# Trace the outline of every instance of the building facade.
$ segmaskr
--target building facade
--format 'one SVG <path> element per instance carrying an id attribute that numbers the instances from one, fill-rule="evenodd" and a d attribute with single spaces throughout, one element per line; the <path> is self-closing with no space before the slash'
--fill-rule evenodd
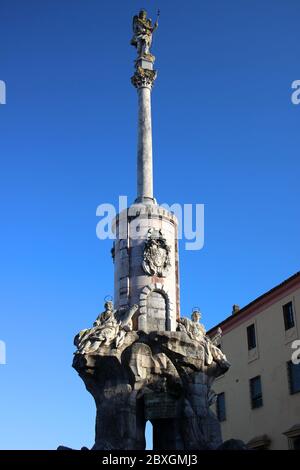
<path id="1" fill-rule="evenodd" d="M 240 438 L 254 449 L 300 449 L 300 343 L 299 339 L 300 321 L 300 271 L 241 309 L 237 305 L 233 306 L 232 315 L 210 330 L 208 334 L 213 337 L 219 326 L 223 332 L 220 346 L 232 365 L 227 373 L 216 380 L 214 387 L 218 399 L 213 406 L 221 423 L 223 439 Z"/>

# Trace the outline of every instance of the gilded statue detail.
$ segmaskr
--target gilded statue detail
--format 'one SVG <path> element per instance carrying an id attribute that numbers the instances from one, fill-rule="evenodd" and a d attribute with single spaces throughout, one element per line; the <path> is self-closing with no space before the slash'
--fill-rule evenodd
<path id="1" fill-rule="evenodd" d="M 155 80 L 157 76 L 157 72 L 154 70 L 145 69 L 140 66 L 137 66 L 136 71 L 132 78 L 131 79 L 132 84 L 137 88 L 146 87 L 152 87 Z"/>
<path id="2" fill-rule="evenodd" d="M 154 31 L 158 28 L 158 21 L 157 19 L 153 26 L 151 18 L 147 18 L 147 13 L 145 10 L 141 10 L 138 15 L 133 16 L 133 36 L 131 40 L 131 44 L 137 48 L 137 52 L 139 57 L 145 57 L 151 59 L 152 57 L 150 50 L 152 43 L 152 39 Z M 158 14 L 159 17 L 159 11 Z"/>

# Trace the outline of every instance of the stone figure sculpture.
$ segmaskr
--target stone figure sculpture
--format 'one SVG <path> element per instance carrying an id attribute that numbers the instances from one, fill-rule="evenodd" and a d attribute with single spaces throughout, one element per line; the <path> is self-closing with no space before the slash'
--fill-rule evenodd
<path id="1" fill-rule="evenodd" d="M 152 20 L 147 18 L 147 13 L 145 10 L 141 10 L 138 15 L 133 16 L 133 36 L 131 42 L 131 44 L 137 48 L 138 56 L 143 57 L 151 56 L 150 50 L 152 43 L 152 37 L 154 32 L 158 26 L 158 19 L 153 26 L 152 24 Z"/>
<path id="2" fill-rule="evenodd" d="M 142 331 L 131 331 L 132 309 L 127 310 L 122 316 L 110 307 L 96 320 L 100 333 L 95 330 L 91 333 L 99 343 L 96 350 L 92 341 L 90 346 L 86 344 L 74 357 L 73 366 L 84 381 L 87 388 L 95 399 L 97 408 L 95 450 L 132 449 L 145 449 L 145 427 L 147 419 L 152 422 L 154 430 L 154 449 L 188 450 L 217 449 L 222 443 L 220 425 L 210 407 L 215 397 L 212 387 L 213 380 L 227 371 L 230 365 L 225 357 L 205 334 L 205 328 L 199 322 L 200 314 L 193 314 L 192 320 L 182 319 L 178 324 L 180 331 L 154 331 L 148 334 Z M 99 341 L 99 336 L 106 336 L 105 330 L 119 316 L 124 320 L 109 338 L 108 345 L 104 340 Z"/>
<path id="3" fill-rule="evenodd" d="M 221 337 L 221 330 L 211 339 L 207 336 L 204 325 L 200 323 L 201 312 L 194 310 L 190 319 L 182 318 L 178 320 L 177 331 L 153 331 L 148 334 L 142 331 L 132 331 L 132 317 L 139 307 L 135 305 L 128 309 L 115 311 L 112 302 L 106 302 L 104 312 L 99 315 L 91 328 L 80 332 L 74 339 L 78 350 L 74 357 L 73 366 L 85 382 L 86 387 L 95 398 L 97 408 L 95 449 L 145 449 L 144 433 L 146 421 L 150 420 L 153 424 L 155 439 L 154 448 L 180 450 L 215 449 L 221 446 L 222 442 L 219 422 L 210 407 L 216 397 L 212 387 L 214 379 L 227 371 L 230 365 L 225 356 L 217 346 Z"/>
<path id="4" fill-rule="evenodd" d="M 185 317 L 180 318 L 178 322 L 178 327 L 179 331 L 183 331 L 187 333 L 191 339 L 201 342 L 206 339 L 205 338 L 206 332 L 204 325 L 200 323 L 201 316 L 201 312 L 194 310 L 196 311 L 193 311 L 191 316 L 191 320 Z"/>
<path id="5" fill-rule="evenodd" d="M 109 301 L 104 304 L 105 309 L 103 313 L 100 314 L 95 321 L 92 328 L 83 330 L 75 336 L 74 343 L 78 349 L 77 353 L 85 354 L 90 353 L 88 354 L 94 353 L 98 350 L 100 346 L 109 346 L 113 344 L 117 348 L 123 343 L 127 332 L 132 331 L 132 317 L 138 308 L 138 306 L 134 305 L 128 310 L 124 312 L 118 312 L 113 309 L 113 305 L 111 301 Z"/>
<path id="6" fill-rule="evenodd" d="M 229 368 L 230 364 L 227 360 L 225 355 L 217 346 L 220 340 L 223 331 L 219 328 L 217 334 L 211 339 L 206 335 L 206 331 L 204 325 L 200 323 L 201 316 L 201 312 L 197 310 L 193 310 L 190 320 L 184 317 L 179 319 L 178 324 L 178 330 L 186 333 L 191 339 L 196 341 L 200 344 L 204 351 L 205 363 L 207 365 L 211 365 L 214 361 L 225 367 Z"/>

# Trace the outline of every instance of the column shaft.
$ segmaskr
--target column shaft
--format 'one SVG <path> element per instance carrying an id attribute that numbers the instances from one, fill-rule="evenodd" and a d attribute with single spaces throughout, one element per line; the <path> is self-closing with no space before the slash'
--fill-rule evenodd
<path id="1" fill-rule="evenodd" d="M 151 111 L 151 88 L 146 86 L 138 88 L 138 133 L 137 178 L 137 191 L 138 201 L 142 201 L 146 202 L 148 199 L 153 200 L 153 174 L 152 151 L 152 134 Z"/>

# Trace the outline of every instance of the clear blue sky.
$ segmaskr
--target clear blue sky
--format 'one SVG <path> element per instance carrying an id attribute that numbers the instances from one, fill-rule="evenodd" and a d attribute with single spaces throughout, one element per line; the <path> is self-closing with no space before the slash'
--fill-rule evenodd
<path id="1" fill-rule="evenodd" d="M 161 10 L 160 27 L 155 37 L 153 49 L 159 74 L 153 93 L 153 112 L 155 191 L 158 202 L 205 203 L 205 245 L 202 251 L 185 251 L 181 243 L 180 261 L 182 314 L 188 315 L 195 304 L 201 308 L 207 329 L 229 314 L 233 303 L 244 305 L 299 270 L 299 168 L 300 107 L 291 104 L 291 82 L 299 78 L 300 5 L 298 0 L 173 0 L 149 1 L 43 0 L 1 0 L 0 57 L 0 79 L 7 83 L 7 104 L 0 106 L 1 275 L 0 338 L 7 343 L 7 365 L 0 365 L 0 448 L 56 448 L 60 443 L 75 448 L 93 445 L 95 410 L 93 400 L 72 367 L 73 337 L 79 330 L 90 326 L 102 307 L 104 297 L 113 292 L 113 267 L 110 254 L 111 242 L 96 239 L 96 207 L 103 202 L 116 203 L 119 195 L 127 194 L 131 202 L 135 196 L 136 118 L 136 92 L 130 83 L 135 53 L 130 44 L 132 15 L 143 5 L 154 18 L 158 5 Z"/>

